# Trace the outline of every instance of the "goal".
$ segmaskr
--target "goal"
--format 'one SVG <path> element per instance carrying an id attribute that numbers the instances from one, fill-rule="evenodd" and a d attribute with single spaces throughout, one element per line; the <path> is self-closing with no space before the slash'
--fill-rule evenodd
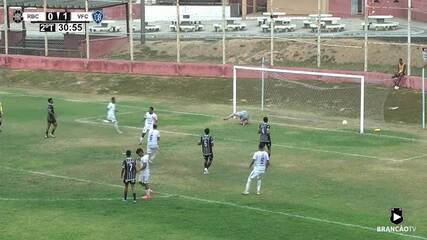
<path id="1" fill-rule="evenodd" d="M 273 116 L 277 119 L 282 118 L 287 122 L 301 120 L 305 123 L 314 122 L 323 126 L 330 127 L 343 126 L 347 127 L 354 126 L 360 133 L 364 133 L 365 125 L 365 77 L 361 75 L 340 74 L 323 72 L 303 71 L 241 66 L 234 66 L 233 71 L 233 89 L 232 98 L 233 112 L 235 113 L 239 110 L 247 109 L 251 113 L 258 113 Z M 377 100 L 372 101 L 375 106 L 371 106 L 369 112 L 373 119 L 381 120 L 383 114 L 379 108 L 383 108 L 384 102 L 383 97 L 379 96 Z M 301 121 L 297 122 L 301 125 Z"/>

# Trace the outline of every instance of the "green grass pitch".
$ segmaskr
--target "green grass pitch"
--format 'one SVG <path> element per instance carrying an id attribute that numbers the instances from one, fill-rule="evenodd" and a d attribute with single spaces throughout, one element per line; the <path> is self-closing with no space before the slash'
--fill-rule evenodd
<path id="1" fill-rule="evenodd" d="M 427 239 L 426 138 L 424 133 L 395 131 L 393 137 L 368 134 L 363 136 L 350 131 L 329 131 L 276 124 L 280 119 L 271 118 L 273 145 L 271 167 L 264 177 L 261 196 L 241 196 L 249 172 L 248 167 L 252 153 L 256 150 L 258 140 L 257 125 L 261 115 L 253 114 L 253 124 L 243 128 L 234 121 L 223 121 L 222 117 L 230 112 L 230 104 L 220 103 L 211 104 L 193 99 L 181 98 L 167 99 L 159 92 L 149 96 L 118 93 L 119 124 L 124 134 L 117 135 L 112 126 L 103 124 L 101 119 L 105 117 L 105 109 L 109 96 L 58 88 L 55 92 L 38 82 L 28 90 L 29 86 L 15 85 L 0 78 L 5 87 L 0 88 L 0 99 L 5 110 L 3 130 L 0 134 L 0 239 L 235 239 L 385 239 Z M 151 201 L 138 200 L 137 204 L 121 202 L 122 188 L 120 177 L 122 154 L 126 149 L 136 150 L 143 115 L 151 104 L 156 108 L 161 132 L 160 151 L 152 166 L 152 183 L 156 194 Z M 215 159 L 209 175 L 202 175 L 201 149 L 197 145 L 198 137 L 205 127 L 209 127 L 216 141 L 214 149 Z M 375 232 L 377 226 L 389 226 L 389 208 L 400 207 L 404 209 L 405 225 L 416 226 L 416 232 L 405 235 Z M 59 125 L 55 139 L 44 139 L 47 96 L 54 96 Z M 138 185 L 137 195 L 142 198 L 142 188 Z"/>

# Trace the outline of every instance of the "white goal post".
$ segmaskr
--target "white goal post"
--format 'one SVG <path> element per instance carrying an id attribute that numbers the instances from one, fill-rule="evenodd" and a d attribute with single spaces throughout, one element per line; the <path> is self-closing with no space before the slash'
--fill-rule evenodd
<path id="1" fill-rule="evenodd" d="M 359 125 L 360 133 L 363 134 L 364 130 L 365 100 L 365 77 L 362 75 L 340 74 L 320 72 L 306 71 L 302 71 L 281 69 L 277 69 L 258 67 L 234 66 L 233 69 L 233 100 L 232 98 L 233 104 L 233 113 L 237 113 L 237 75 L 239 70 L 243 70 L 259 72 L 263 75 L 265 73 L 295 74 L 315 76 L 322 77 L 327 77 L 345 79 L 351 79 L 360 81 L 360 121 Z M 261 95 L 264 99 L 264 89 L 261 89 L 262 93 Z M 264 101 L 262 98 L 262 106 L 264 105 Z M 264 88 L 264 84 L 261 84 L 262 88 Z"/>

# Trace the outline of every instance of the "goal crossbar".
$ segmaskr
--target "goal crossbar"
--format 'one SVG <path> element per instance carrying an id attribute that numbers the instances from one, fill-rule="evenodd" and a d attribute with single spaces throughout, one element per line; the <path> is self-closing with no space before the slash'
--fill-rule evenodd
<path id="1" fill-rule="evenodd" d="M 293 74 L 297 74 L 315 76 L 320 76 L 341 78 L 354 79 L 360 80 L 360 127 L 359 131 L 361 134 L 364 133 L 364 117 L 365 83 L 365 77 L 362 75 L 343 74 L 335 73 L 331 73 L 308 71 L 293 70 L 279 69 L 268 68 L 258 67 L 234 66 L 233 69 L 233 113 L 237 113 L 237 70 L 241 70 L 258 71 L 262 73 L 265 72 L 284 73 Z"/>

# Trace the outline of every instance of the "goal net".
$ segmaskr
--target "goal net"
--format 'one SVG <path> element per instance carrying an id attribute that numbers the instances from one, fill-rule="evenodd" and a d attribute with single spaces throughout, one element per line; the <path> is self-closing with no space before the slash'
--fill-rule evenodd
<path id="1" fill-rule="evenodd" d="M 253 119 L 266 115 L 286 124 L 304 126 L 340 129 L 357 129 L 360 133 L 364 132 L 368 122 L 370 128 L 378 127 L 384 120 L 384 106 L 388 93 L 384 88 L 366 87 L 365 78 L 361 75 L 339 74 L 322 72 L 302 71 L 238 66 L 234 66 L 233 73 L 233 112 L 246 110 L 251 114 Z"/>

